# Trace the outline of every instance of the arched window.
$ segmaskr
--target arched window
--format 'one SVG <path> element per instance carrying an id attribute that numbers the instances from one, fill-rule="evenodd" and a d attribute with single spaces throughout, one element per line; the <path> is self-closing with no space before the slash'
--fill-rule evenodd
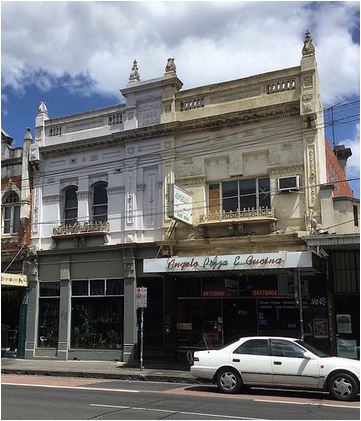
<path id="1" fill-rule="evenodd" d="M 65 224 L 69 224 L 73 225 L 77 220 L 78 214 L 78 204 L 77 193 L 78 187 L 76 186 L 68 186 L 64 191 L 64 216 Z"/>
<path id="2" fill-rule="evenodd" d="M 3 234 L 14 234 L 18 233 L 20 225 L 20 204 L 19 197 L 17 193 L 12 191 L 4 195 L 2 203 L 3 229 Z"/>
<path id="3" fill-rule="evenodd" d="M 107 182 L 99 182 L 93 185 L 93 221 L 106 221 L 107 219 L 108 208 L 107 187 Z"/>

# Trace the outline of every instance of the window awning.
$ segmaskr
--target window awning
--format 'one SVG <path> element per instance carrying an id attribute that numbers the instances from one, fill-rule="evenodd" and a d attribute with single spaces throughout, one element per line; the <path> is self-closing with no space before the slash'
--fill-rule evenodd
<path id="1" fill-rule="evenodd" d="M 27 276 L 22 274 L 1 273 L 1 285 L 4 286 L 16 286 L 27 287 L 28 283 Z"/>

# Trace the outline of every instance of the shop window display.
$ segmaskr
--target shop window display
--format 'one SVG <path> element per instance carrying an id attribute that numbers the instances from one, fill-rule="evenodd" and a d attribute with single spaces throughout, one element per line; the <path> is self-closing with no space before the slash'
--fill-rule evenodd
<path id="1" fill-rule="evenodd" d="M 19 318 L 19 314 L 21 301 L 21 291 L 19 288 L 9 287 L 11 288 L 2 287 L 1 294 L 1 346 L 2 350 L 8 350 L 13 351 L 17 350 L 18 346 Z"/>
<path id="2" fill-rule="evenodd" d="M 283 276 L 282 280 L 276 275 L 266 275 L 258 276 L 243 275 L 239 276 L 211 276 L 207 277 L 177 280 L 177 341 L 178 353 L 183 349 L 195 349 L 214 348 L 231 342 L 243 336 L 273 335 L 299 337 L 300 333 L 300 311 L 293 294 L 291 294 L 288 287 L 290 282 L 294 282 L 291 276 Z M 309 339 L 312 335 L 312 317 L 306 281 L 302 284 L 304 335 Z"/>
<path id="3" fill-rule="evenodd" d="M 124 281 L 119 279 L 99 279 L 95 280 L 82 280 L 72 281 L 72 300 L 71 323 L 71 348 L 77 348 L 106 349 L 120 349 L 123 345 L 123 324 L 124 302 Z"/>
<path id="4" fill-rule="evenodd" d="M 40 284 L 39 301 L 39 319 L 38 342 L 38 347 L 50 347 L 54 348 L 58 346 L 59 320 L 60 288 L 59 282 L 44 282 Z"/>

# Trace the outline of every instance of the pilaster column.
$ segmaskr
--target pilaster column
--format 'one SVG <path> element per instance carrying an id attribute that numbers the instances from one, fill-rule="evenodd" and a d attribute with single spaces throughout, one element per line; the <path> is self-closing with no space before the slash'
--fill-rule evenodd
<path id="1" fill-rule="evenodd" d="M 64 360 L 68 360 L 68 351 L 70 347 L 70 328 L 71 306 L 71 293 L 70 270 L 70 262 L 62 262 L 60 265 L 60 293 L 59 316 L 59 327 L 58 346 L 57 355 L 59 359 Z"/>
<path id="2" fill-rule="evenodd" d="M 136 307 L 135 303 L 136 299 L 136 281 L 135 262 L 133 249 L 124 249 L 123 262 L 124 268 L 124 325 L 123 358 L 123 362 L 133 362 L 136 358 L 136 351 L 138 342 L 137 333 L 137 326 Z"/>
<path id="3" fill-rule="evenodd" d="M 28 292 L 27 315 L 26 335 L 25 346 L 25 359 L 33 358 L 35 355 L 35 349 L 37 345 L 37 337 L 38 315 L 39 289 L 39 284 L 37 275 L 28 275 Z"/>

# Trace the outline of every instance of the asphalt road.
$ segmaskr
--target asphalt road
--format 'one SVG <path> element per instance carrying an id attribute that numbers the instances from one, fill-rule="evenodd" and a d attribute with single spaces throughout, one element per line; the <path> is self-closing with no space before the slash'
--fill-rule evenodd
<path id="1" fill-rule="evenodd" d="M 151 420 L 155 419 L 180 420 L 197 419 L 220 420 L 268 419 L 287 420 L 299 419 L 324 420 L 343 420 L 360 419 L 359 402 L 337 402 L 320 393 L 310 393 L 290 391 L 274 391 L 262 389 L 252 389 L 247 393 L 232 395 L 221 394 L 214 386 L 208 386 L 129 381 L 112 381 L 103 379 L 63 378 L 39 376 L 2 375 L 1 420 L 61 419 L 66 420 L 101 419 Z"/>

